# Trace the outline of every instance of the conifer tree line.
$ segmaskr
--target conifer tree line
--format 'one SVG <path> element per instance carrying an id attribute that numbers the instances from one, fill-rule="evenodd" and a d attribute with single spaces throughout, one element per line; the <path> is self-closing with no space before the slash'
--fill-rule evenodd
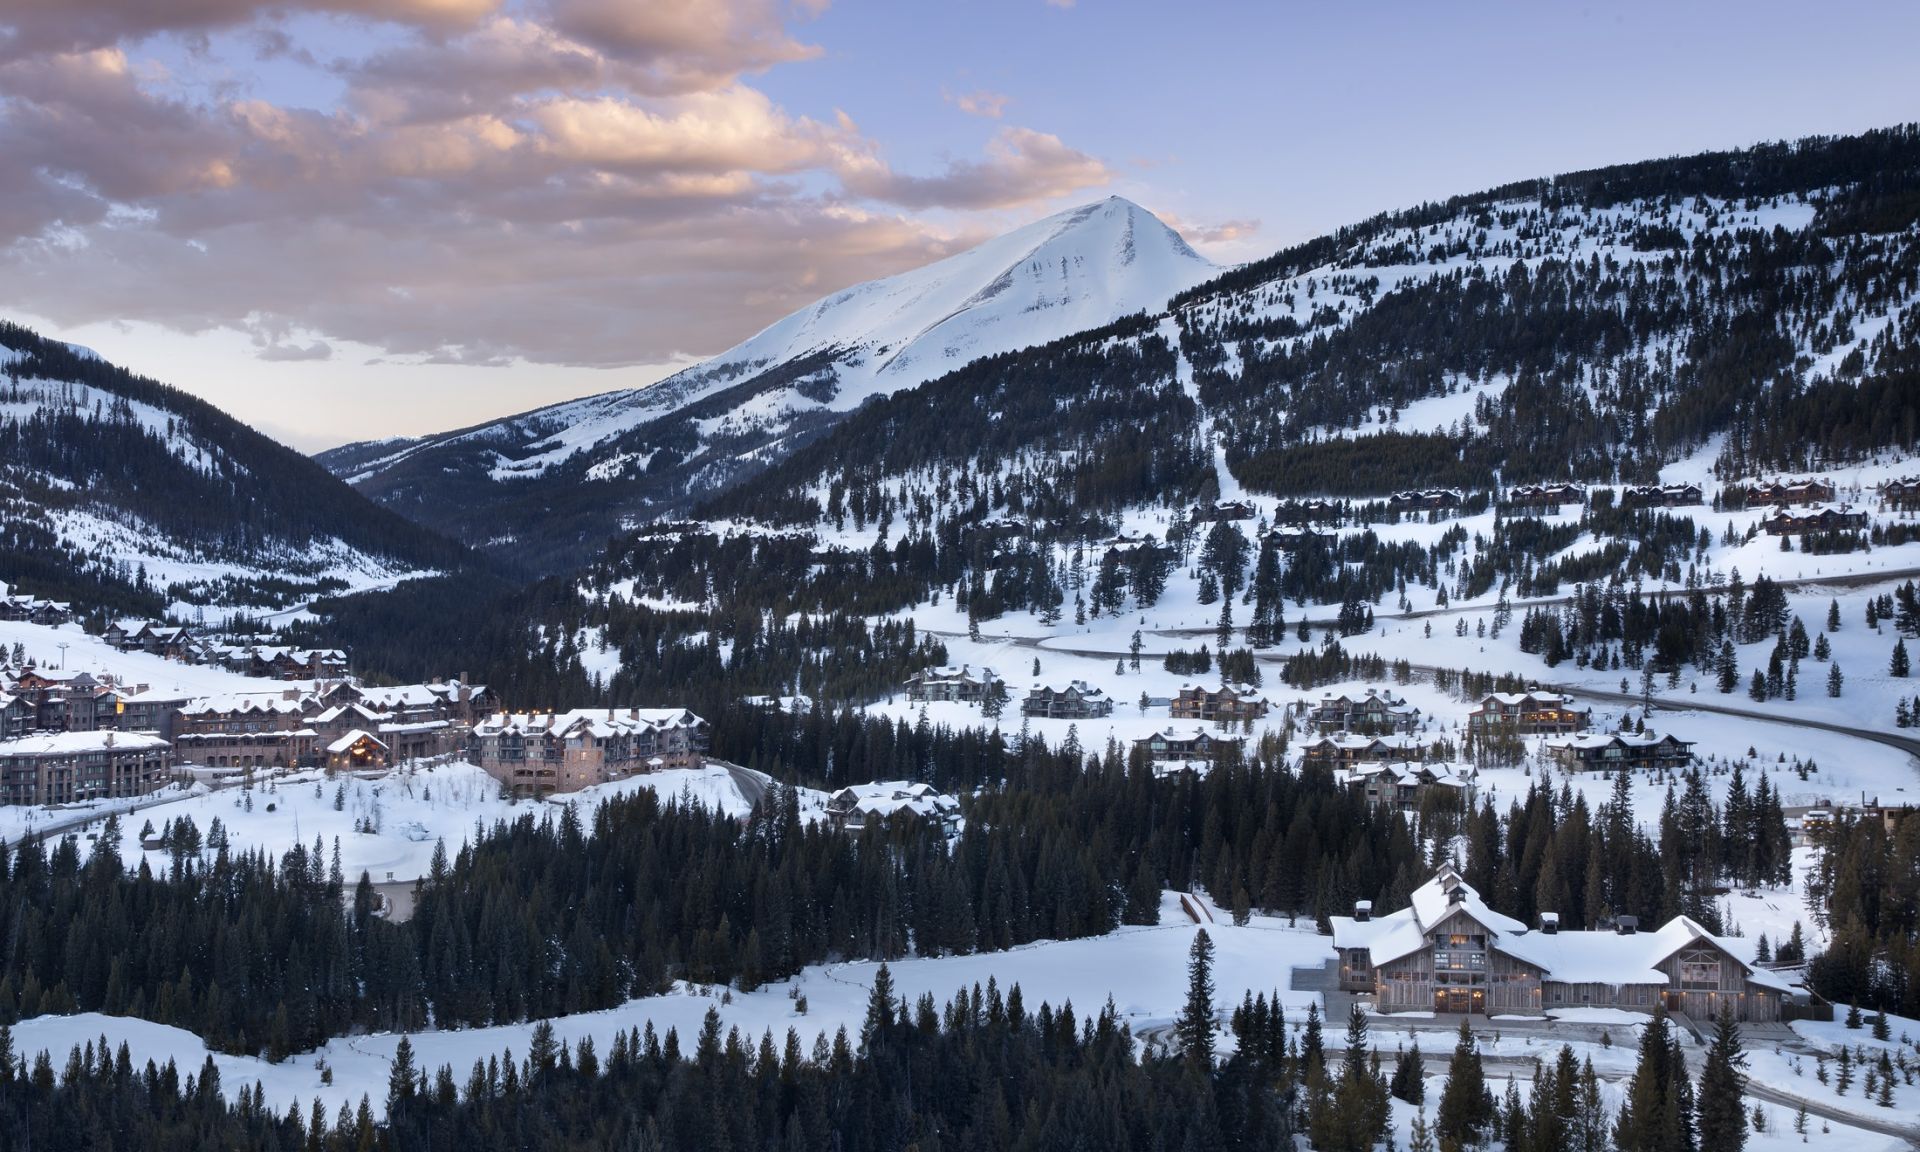
<path id="1" fill-rule="evenodd" d="M 1920 863 L 1920 818 L 1909 816 L 1889 828 L 1878 818 L 1849 818 L 1843 815 L 1821 836 L 1823 849 L 1808 880 L 1807 897 L 1831 933 L 1831 945 L 1811 961 L 1808 974 L 1815 990 L 1835 1003 L 1875 1008 L 1901 1015 L 1920 1015 Z"/>
<path id="2" fill-rule="evenodd" d="M 931 997 L 897 998 L 883 966 L 857 1036 L 844 1029 L 806 1041 L 799 1026 L 754 1037 L 724 1026 L 713 1010 L 693 1037 L 636 1029 L 616 1036 L 603 1054 L 589 1037 L 572 1046 L 556 1040 L 549 1026 L 536 1027 L 528 1051 L 486 1054 L 469 1069 L 418 1067 L 404 1037 L 393 1065 L 383 1111 L 364 1096 L 358 1107 L 273 1109 L 256 1086 L 241 1085 L 229 1105 L 211 1057 L 198 1070 L 134 1065 L 125 1046 L 77 1046 L 59 1072 L 44 1054 L 25 1061 L 0 1027 L 0 1146 L 58 1152 L 130 1146 L 153 1152 L 245 1147 L 270 1152 L 404 1152 L 508 1147 L 527 1150 L 764 1148 L 792 1152 L 822 1148 L 877 1152 L 907 1148 L 1106 1148 L 1150 1152 L 1169 1147 L 1276 1149 L 1292 1147 L 1293 1120 L 1284 1088 L 1255 1058 L 1235 1055 L 1213 1068 L 1170 1054 L 1144 1054 L 1110 1004 L 1088 1013 L 1070 1004 L 1027 1006 L 1017 986 L 963 989 L 941 1008 Z"/>

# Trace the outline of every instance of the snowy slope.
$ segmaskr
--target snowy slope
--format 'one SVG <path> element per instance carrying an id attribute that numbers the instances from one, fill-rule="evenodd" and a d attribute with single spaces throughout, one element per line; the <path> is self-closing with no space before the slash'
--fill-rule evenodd
<path id="1" fill-rule="evenodd" d="M 1045 218 L 927 267 L 849 288 L 790 315 L 718 356 L 647 387 L 589 397 L 439 437 L 337 448 L 319 459 L 368 494 L 433 526 L 458 530 L 471 541 L 485 544 L 513 514 L 488 505 L 488 482 L 552 480 L 565 485 L 656 479 L 621 511 L 634 515 L 727 486 L 795 447 L 798 439 L 869 399 L 920 385 L 980 358 L 1042 344 L 1137 312 L 1161 310 L 1172 295 L 1217 275 L 1218 270 L 1149 212 L 1117 196 Z M 459 515 L 462 507 L 482 517 L 480 524 Z"/>

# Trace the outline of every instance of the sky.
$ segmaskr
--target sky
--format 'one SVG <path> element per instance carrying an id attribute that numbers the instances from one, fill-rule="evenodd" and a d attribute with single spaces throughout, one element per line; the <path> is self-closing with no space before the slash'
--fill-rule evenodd
<path id="1" fill-rule="evenodd" d="M 1059 0 L 221 0 L 0 0 L 0 314 L 197 393 L 299 449 L 457 428 L 576 396 L 653 382 L 844 286 L 920 265 L 1045 214 L 1118 193 L 1154 211 L 1220 264 L 1250 259 L 1373 213 L 1533 176 L 1802 135 L 1844 133 L 1920 119 L 1911 45 L 1920 42 L 1920 6 L 1908 4 L 1644 3 L 1310 4 Z"/>

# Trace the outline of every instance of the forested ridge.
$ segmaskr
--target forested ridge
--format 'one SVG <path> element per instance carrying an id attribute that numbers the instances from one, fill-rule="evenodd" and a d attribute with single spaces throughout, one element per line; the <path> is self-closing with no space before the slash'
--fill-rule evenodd
<path id="1" fill-rule="evenodd" d="M 0 404 L 0 504 L 7 512 L 0 534 L 0 577 L 44 597 L 77 600 L 83 608 L 106 607 L 159 614 L 170 600 L 206 591 L 169 588 L 139 568 L 64 532 L 58 514 L 73 512 L 122 526 L 133 537 L 146 537 L 184 557 L 272 569 L 292 581 L 324 571 L 343 547 L 403 568 L 449 568 L 465 562 L 464 549 L 365 499 L 310 459 L 232 418 L 203 399 L 0 321 Z"/>

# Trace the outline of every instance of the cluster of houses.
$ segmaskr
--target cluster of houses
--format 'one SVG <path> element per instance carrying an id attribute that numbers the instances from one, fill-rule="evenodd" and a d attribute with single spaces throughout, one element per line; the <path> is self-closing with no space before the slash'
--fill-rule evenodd
<path id="1" fill-rule="evenodd" d="M 993 669 L 985 667 L 976 670 L 966 663 L 961 665 L 924 669 L 910 678 L 905 686 L 909 700 L 915 702 L 955 702 L 977 704 L 993 692 L 997 686 L 1004 690 L 1004 682 Z"/>
<path id="2" fill-rule="evenodd" d="M 199 634 L 187 627 L 148 619 L 124 618 L 110 622 L 101 637 L 116 650 L 143 652 L 186 663 L 212 665 L 254 678 L 288 680 L 318 680 L 345 677 L 348 668 L 346 652 L 332 648 L 300 648 L 275 643 L 272 636 L 218 638 Z"/>
<path id="3" fill-rule="evenodd" d="M 1741 1022 L 1777 1022 L 1793 986 L 1783 977 L 1746 961 L 1731 945 L 1688 917 L 1677 917 L 1653 932 L 1640 932 L 1636 917 L 1624 914 L 1591 929 L 1563 929 L 1555 911 L 1542 912 L 1537 930 L 1491 909 L 1454 869 L 1444 869 L 1412 893 L 1408 908 L 1375 917 L 1369 901 L 1357 902 L 1353 917 L 1330 917 L 1341 989 L 1373 996 L 1376 1011 L 1531 1015 L 1571 1009 L 1602 1008 L 1651 1013 L 1657 1005 L 1697 1020 L 1711 1020 L 1725 1007 Z"/>
<path id="4" fill-rule="evenodd" d="M 1195 505 L 1189 513 L 1188 519 L 1190 523 L 1252 520 L 1256 514 L 1256 508 L 1250 501 L 1240 500 L 1220 499 L 1209 504 Z"/>
<path id="5" fill-rule="evenodd" d="M 685 709 L 595 708 L 543 713 L 493 713 L 473 723 L 469 745 L 470 759 L 516 796 L 535 797 L 572 791 L 664 769 L 700 767 L 708 744 L 709 725 L 704 719 Z"/>

